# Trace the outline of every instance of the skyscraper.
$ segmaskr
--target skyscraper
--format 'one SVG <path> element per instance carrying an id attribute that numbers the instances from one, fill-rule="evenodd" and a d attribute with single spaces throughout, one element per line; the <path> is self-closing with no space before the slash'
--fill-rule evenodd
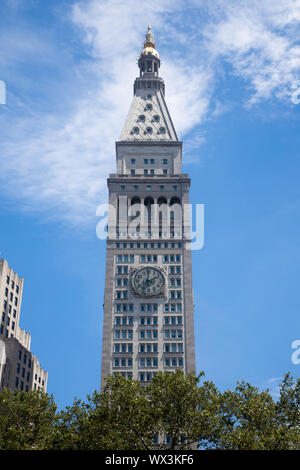
<path id="1" fill-rule="evenodd" d="M 181 172 L 182 154 L 182 143 L 178 139 L 165 99 L 165 83 L 159 75 L 160 57 L 156 48 L 153 34 L 149 25 L 143 49 L 138 60 L 140 74 L 134 83 L 134 97 L 120 139 L 116 144 L 117 173 L 108 177 L 109 201 L 107 239 L 102 354 L 102 367 L 101 384 L 107 375 L 120 373 L 127 377 L 132 377 L 144 383 L 150 380 L 157 371 L 181 369 L 186 373 L 195 370 L 194 326 L 191 251 L 187 248 L 189 244 L 189 220 L 183 209 L 189 204 L 190 178 Z"/>
<path id="2" fill-rule="evenodd" d="M 31 335 L 19 327 L 21 306 L 23 290 L 23 279 L 9 267 L 6 259 L 0 259 L 0 321 L 0 391 L 6 387 L 12 390 L 28 391 L 32 389 L 36 389 L 46 391 L 48 374 L 42 369 L 36 356 L 34 356 L 30 349 L 31 343 Z"/>

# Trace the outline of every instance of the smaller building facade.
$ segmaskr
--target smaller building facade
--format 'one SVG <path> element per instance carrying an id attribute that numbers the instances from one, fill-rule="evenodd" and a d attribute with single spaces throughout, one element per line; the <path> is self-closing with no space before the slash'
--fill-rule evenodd
<path id="1" fill-rule="evenodd" d="M 8 265 L 6 260 L 0 258 L 0 365 L 0 392 L 5 388 L 13 390 L 27 391 L 35 389 L 45 391 L 47 390 L 47 382 L 48 374 L 41 366 L 37 358 L 31 351 L 31 335 L 19 327 L 22 296 L 23 290 L 23 278 L 20 278 Z"/>

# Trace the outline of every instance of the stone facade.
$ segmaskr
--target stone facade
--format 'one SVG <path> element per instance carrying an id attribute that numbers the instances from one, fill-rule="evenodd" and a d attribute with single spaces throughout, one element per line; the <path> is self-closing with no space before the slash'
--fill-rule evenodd
<path id="1" fill-rule="evenodd" d="M 8 265 L 6 259 L 0 259 L 0 305 L 2 308 L 0 312 L 1 317 L 0 326 L 0 391 L 6 387 L 12 390 L 28 391 L 32 389 L 37 389 L 46 391 L 48 374 L 41 367 L 37 358 L 33 354 L 30 349 L 31 343 L 31 335 L 19 327 L 23 287 L 23 278 L 20 278 Z"/>
<path id="2" fill-rule="evenodd" d="M 156 50 L 152 33 L 148 31 L 144 48 L 139 59 L 140 77 L 135 80 L 133 101 L 119 140 L 116 144 L 117 173 L 108 177 L 109 205 L 103 328 L 101 387 L 109 374 L 120 374 L 137 379 L 146 384 L 158 370 L 175 371 L 178 367 L 186 373 L 195 369 L 194 322 L 191 253 L 188 248 L 190 227 L 188 218 L 177 219 L 174 214 L 177 209 L 182 210 L 189 202 L 190 178 L 181 172 L 182 154 L 182 143 L 179 141 L 164 99 L 165 85 L 159 76 L 160 60 Z M 138 291 L 134 283 L 135 273 L 139 276 L 142 293 Z M 157 282 L 162 286 L 159 291 L 155 292 Z M 167 226 L 163 221 L 166 214 Z"/>

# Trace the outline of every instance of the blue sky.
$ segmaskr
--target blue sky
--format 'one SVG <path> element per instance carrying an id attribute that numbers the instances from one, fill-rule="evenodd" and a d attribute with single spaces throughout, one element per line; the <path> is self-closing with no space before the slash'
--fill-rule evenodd
<path id="1" fill-rule="evenodd" d="M 184 143 L 183 170 L 192 176 L 191 200 L 205 205 L 205 244 L 202 250 L 193 252 L 193 278 L 195 294 L 195 327 L 198 370 L 202 370 L 222 389 L 234 386 L 236 381 L 244 379 L 262 388 L 271 387 L 274 392 L 279 379 L 287 371 L 298 377 L 300 366 L 291 362 L 291 343 L 300 337 L 299 311 L 300 225 L 299 105 L 292 102 L 293 83 L 300 78 L 300 1 L 224 1 L 178 0 L 159 2 L 89 0 L 81 1 L 2 0 L 0 20 L 0 80 L 6 81 L 7 105 L 0 105 L 0 225 L 0 252 L 25 280 L 21 325 L 32 333 L 32 349 L 49 373 L 48 391 L 54 394 L 59 407 L 70 404 L 74 396 L 83 397 L 100 385 L 101 336 L 104 277 L 105 243 L 96 238 L 96 207 L 107 200 L 106 178 L 115 168 L 115 142 L 119 137 L 132 97 L 132 85 L 137 73 L 137 62 L 147 25 L 151 23 L 162 59 L 161 74 L 166 84 L 166 99 L 177 131 Z"/>

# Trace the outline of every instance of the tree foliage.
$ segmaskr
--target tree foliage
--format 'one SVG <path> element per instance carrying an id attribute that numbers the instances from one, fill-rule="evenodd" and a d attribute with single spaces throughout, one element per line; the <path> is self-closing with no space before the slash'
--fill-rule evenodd
<path id="1" fill-rule="evenodd" d="M 260 392 L 257 388 L 246 382 L 237 383 L 235 389 L 220 392 L 212 382 L 204 380 L 204 375 L 184 374 L 178 370 L 173 373 L 159 372 L 145 388 L 137 381 L 120 376 L 107 378 L 105 386 L 101 393 L 96 391 L 84 401 L 75 399 L 73 404 L 58 412 L 52 396 L 39 392 L 13 392 L 6 390 L 0 394 L 0 449 L 134 450 L 169 449 L 279 449 L 300 449 L 300 379 L 294 380 L 288 373 L 281 382 L 278 400 L 274 400 L 268 390 Z"/>
<path id="2" fill-rule="evenodd" d="M 20 392 L 14 392 L 7 389 L 0 393 L 0 450 L 19 450 L 46 449 L 49 441 L 51 441 L 56 410 L 57 408 L 52 397 L 40 391 Z"/>

